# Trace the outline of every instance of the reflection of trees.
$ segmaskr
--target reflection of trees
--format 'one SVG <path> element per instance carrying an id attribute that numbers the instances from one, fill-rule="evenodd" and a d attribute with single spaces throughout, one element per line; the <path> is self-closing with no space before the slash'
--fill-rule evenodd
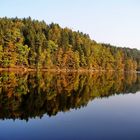
<path id="1" fill-rule="evenodd" d="M 140 77 L 135 73 L 118 73 L 120 74 L 112 73 L 85 73 L 81 74 L 75 73 L 63 73 L 58 74 L 46 73 L 28 73 L 24 74 L 18 73 L 8 73 L 4 72 L 0 74 L 0 118 L 4 119 L 6 118 L 10 118 L 14 119 L 18 118 L 22 119 L 26 119 L 38 116 L 41 117 L 46 113 L 50 116 L 55 115 L 60 111 L 64 112 L 72 109 L 76 109 L 87 105 L 87 103 L 95 98 L 109 97 L 110 96 L 116 94 L 134 93 L 140 89 Z"/>

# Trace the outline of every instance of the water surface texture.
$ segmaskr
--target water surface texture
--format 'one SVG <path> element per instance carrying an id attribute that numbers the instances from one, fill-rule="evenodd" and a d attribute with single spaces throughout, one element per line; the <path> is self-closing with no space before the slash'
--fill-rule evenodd
<path id="1" fill-rule="evenodd" d="M 125 140 L 123 139 L 132 140 L 139 140 L 140 138 L 140 74 L 136 73 L 80 73 L 82 74 L 74 73 L 51 73 L 45 72 L 27 73 L 1 72 L 0 75 L 0 139 L 9 140 L 15 139 L 26 140 L 34 139 L 35 140 L 94 140 L 100 140 L 104 139 L 111 140 Z"/>

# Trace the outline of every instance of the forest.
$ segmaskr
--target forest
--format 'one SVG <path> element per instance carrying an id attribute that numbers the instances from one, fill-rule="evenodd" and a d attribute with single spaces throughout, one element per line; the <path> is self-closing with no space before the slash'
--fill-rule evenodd
<path id="1" fill-rule="evenodd" d="M 88 34 L 85 34 L 79 31 L 73 31 L 68 28 L 62 28 L 57 24 L 53 23 L 49 24 L 46 24 L 45 21 L 40 21 L 29 18 L 31 17 L 21 19 L 19 18 L 9 18 L 5 17 L 0 19 L 0 68 L 14 68 L 19 69 L 17 68 L 30 69 L 52 69 L 61 70 L 59 69 L 72 70 L 86 69 L 91 70 L 114 70 L 129 71 L 131 70 L 136 71 L 140 70 L 140 50 L 113 46 L 109 44 L 98 43 L 90 38 Z"/>

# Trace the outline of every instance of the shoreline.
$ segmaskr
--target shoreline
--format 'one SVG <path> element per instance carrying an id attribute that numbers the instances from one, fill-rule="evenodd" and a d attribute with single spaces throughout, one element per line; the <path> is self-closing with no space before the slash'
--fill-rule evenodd
<path id="1" fill-rule="evenodd" d="M 140 71 L 132 70 L 124 71 L 126 70 L 103 70 L 99 69 L 101 70 L 86 69 L 82 68 L 84 69 L 48 69 L 42 68 L 38 69 L 34 68 L 0 68 L 0 72 L 6 71 L 9 72 L 35 72 L 39 71 L 40 72 L 131 72 L 140 73 Z"/>

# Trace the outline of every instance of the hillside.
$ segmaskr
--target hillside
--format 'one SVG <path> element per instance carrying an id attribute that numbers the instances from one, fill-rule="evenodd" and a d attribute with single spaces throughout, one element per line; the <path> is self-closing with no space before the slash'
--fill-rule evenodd
<path id="1" fill-rule="evenodd" d="M 89 35 L 83 33 L 78 31 L 78 32 L 73 31 L 67 28 L 62 28 L 57 24 L 51 23 L 53 24 L 47 25 L 44 21 L 32 20 L 29 16 L 29 18 L 20 19 L 16 18 L 8 18 L 0 18 L 0 68 L 18 68 L 23 67 L 21 68 L 44 69 L 79 69 L 102 70 L 127 70 L 125 71 L 134 70 L 140 70 L 140 50 L 135 49 L 116 47 L 109 44 L 100 44 L 90 39 Z"/>

